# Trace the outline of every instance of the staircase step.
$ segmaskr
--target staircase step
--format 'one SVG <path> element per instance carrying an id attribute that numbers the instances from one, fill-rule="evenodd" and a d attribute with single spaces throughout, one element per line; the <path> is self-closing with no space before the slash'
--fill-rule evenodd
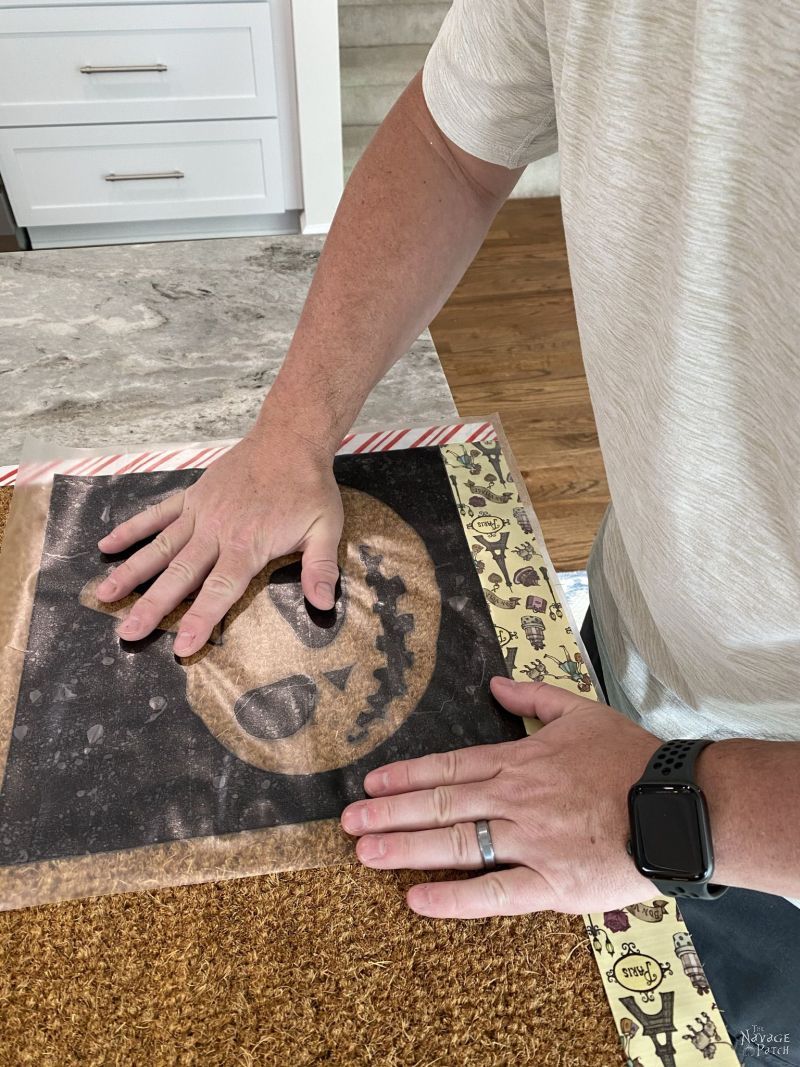
<path id="1" fill-rule="evenodd" d="M 385 5 L 387 4 L 387 0 L 339 0 L 338 7 L 351 6 L 374 6 Z M 393 6 L 396 6 L 406 2 L 414 3 L 416 0 L 394 0 Z"/>
<path id="2" fill-rule="evenodd" d="M 346 182 L 359 158 L 377 129 L 377 125 L 361 125 L 359 126 L 344 126 L 343 131 L 343 150 L 344 178 Z"/>
<path id="3" fill-rule="evenodd" d="M 404 89 L 403 85 L 381 85 L 377 86 L 342 87 L 341 102 L 342 121 L 344 126 L 376 125 L 381 123 Z"/>
<path id="4" fill-rule="evenodd" d="M 423 64 L 429 47 L 425 45 L 399 45 L 341 49 L 342 119 L 343 125 L 373 125 L 381 122 L 405 87 Z"/>
<path id="5" fill-rule="evenodd" d="M 346 4 L 339 8 L 340 47 L 355 47 L 406 44 L 432 44 L 450 5 L 448 2 L 427 3 L 393 3 Z"/>
<path id="6" fill-rule="evenodd" d="M 422 67 L 429 48 L 429 44 L 402 44 L 367 47 L 348 47 L 340 49 L 341 79 L 343 87 L 392 85 L 397 86 L 407 84 L 416 71 Z"/>

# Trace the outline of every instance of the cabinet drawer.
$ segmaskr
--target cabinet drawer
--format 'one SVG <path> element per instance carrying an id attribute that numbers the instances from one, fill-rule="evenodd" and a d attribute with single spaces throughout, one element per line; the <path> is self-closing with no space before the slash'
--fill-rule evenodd
<path id="1" fill-rule="evenodd" d="M 276 116 L 276 91 L 269 3 L 226 3 L 11 9 L 0 12 L 0 126 L 259 117 Z"/>
<path id="2" fill-rule="evenodd" d="M 0 131 L 0 168 L 19 225 L 36 226 L 280 213 L 284 210 L 284 192 L 277 119 L 220 122 L 6 129 Z"/>

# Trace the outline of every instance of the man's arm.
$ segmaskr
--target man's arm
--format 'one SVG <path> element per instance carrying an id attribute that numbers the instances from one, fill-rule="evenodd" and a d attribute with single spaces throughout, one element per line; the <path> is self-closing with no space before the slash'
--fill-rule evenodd
<path id="1" fill-rule="evenodd" d="M 697 780 L 707 799 L 715 853 L 715 881 L 781 895 L 800 898 L 800 742 L 774 742 L 746 739 L 731 739 L 715 743 L 702 752 L 697 762 Z"/>
<path id="2" fill-rule="evenodd" d="M 484 162 L 457 148 L 438 128 L 427 109 L 418 74 L 386 118 L 348 182 L 285 363 L 250 434 L 187 490 L 155 505 L 115 529 L 98 543 L 103 552 L 116 553 L 155 533 L 154 540 L 115 569 L 96 591 L 107 602 L 120 600 L 146 580 L 160 574 L 117 629 L 125 640 L 140 640 L 193 591 L 201 590 L 183 617 L 173 646 L 176 654 L 187 657 L 203 646 L 215 625 L 243 593 L 252 577 L 272 559 L 297 550 L 303 554 L 302 583 L 305 596 L 320 609 L 332 607 L 342 522 L 341 502 L 332 473 L 332 456 L 374 385 L 435 315 L 474 256 L 496 212 L 521 172 Z"/>
<path id="3" fill-rule="evenodd" d="M 462 151 L 439 130 L 424 101 L 421 73 L 410 84 L 375 135 L 348 182 L 320 260 L 300 321 L 282 369 L 264 405 L 258 428 L 267 427 L 271 420 L 288 421 L 328 454 L 333 453 L 374 385 L 433 319 L 475 255 L 496 213 L 522 172 L 484 162 Z"/>

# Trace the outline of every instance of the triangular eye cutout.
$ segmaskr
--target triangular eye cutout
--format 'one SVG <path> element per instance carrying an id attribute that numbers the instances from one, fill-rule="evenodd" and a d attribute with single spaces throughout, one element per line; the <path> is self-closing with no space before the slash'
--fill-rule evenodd
<path id="1" fill-rule="evenodd" d="M 349 677 L 355 664 L 339 669 L 327 672 L 323 672 L 323 676 L 341 691 L 345 690 Z"/>
<path id="2" fill-rule="evenodd" d="M 303 644 L 310 648 L 317 649 L 327 646 L 335 639 L 344 622 L 346 610 L 346 596 L 341 579 L 337 582 L 335 607 L 328 611 L 321 611 L 305 600 L 300 582 L 301 564 L 297 561 L 277 568 L 270 574 L 268 593 L 275 607 Z"/>

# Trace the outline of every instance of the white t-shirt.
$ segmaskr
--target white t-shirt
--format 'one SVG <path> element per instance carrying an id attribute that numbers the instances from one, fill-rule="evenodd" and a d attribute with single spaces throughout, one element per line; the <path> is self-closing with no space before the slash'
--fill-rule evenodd
<path id="1" fill-rule="evenodd" d="M 800 6 L 777 0 L 626 0 L 455 0 L 424 67 L 423 88 L 430 111 L 443 132 L 463 149 L 485 160 L 514 168 L 560 149 L 563 215 L 583 354 L 613 503 L 592 554 L 590 584 L 596 629 L 611 671 L 610 700 L 659 736 L 800 738 L 800 59 Z"/>

